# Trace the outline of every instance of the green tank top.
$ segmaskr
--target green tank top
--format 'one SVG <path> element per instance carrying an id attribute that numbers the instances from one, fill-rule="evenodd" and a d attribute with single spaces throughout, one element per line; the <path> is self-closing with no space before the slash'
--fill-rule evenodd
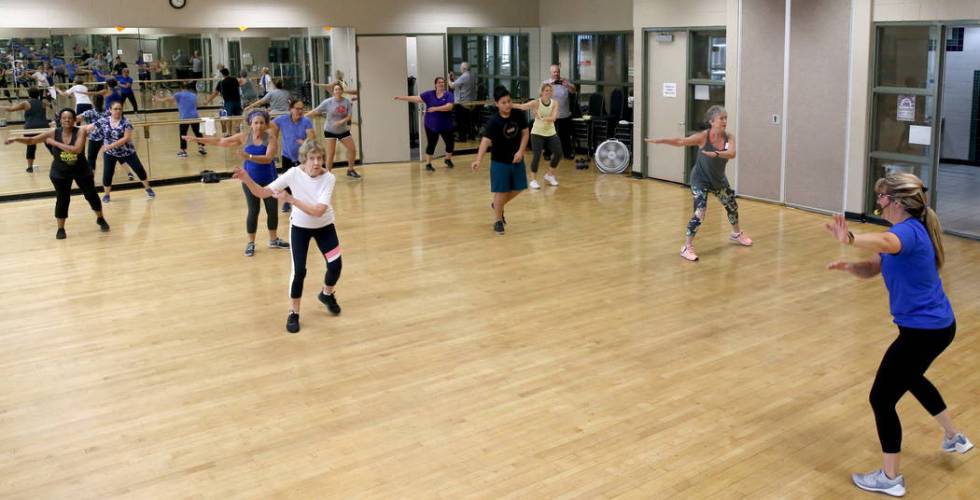
<path id="1" fill-rule="evenodd" d="M 553 98 L 546 106 L 543 101 L 539 100 L 539 104 L 535 114 L 531 134 L 547 137 L 556 135 L 555 123 L 542 120 L 543 117 L 547 117 L 551 115 L 554 108 L 557 104 Z"/>

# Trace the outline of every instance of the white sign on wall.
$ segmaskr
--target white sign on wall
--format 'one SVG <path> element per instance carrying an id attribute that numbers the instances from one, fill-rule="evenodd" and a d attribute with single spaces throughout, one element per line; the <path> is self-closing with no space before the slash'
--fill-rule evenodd
<path id="1" fill-rule="evenodd" d="M 908 144 L 926 145 L 927 146 L 931 144 L 931 139 L 932 131 L 930 126 L 921 126 L 911 125 L 909 131 L 909 137 Z"/>
<path id="2" fill-rule="evenodd" d="M 153 54 L 151 53 L 144 53 L 143 56 L 143 61 L 147 63 L 153 62 Z"/>
<path id="3" fill-rule="evenodd" d="M 662 91 L 663 93 L 663 97 L 673 98 L 677 98 L 677 83 L 663 83 L 663 87 Z"/>
<path id="4" fill-rule="evenodd" d="M 915 96 L 905 95 L 899 95 L 897 98 L 897 121 L 906 121 L 904 122 L 914 121 L 915 117 Z"/>

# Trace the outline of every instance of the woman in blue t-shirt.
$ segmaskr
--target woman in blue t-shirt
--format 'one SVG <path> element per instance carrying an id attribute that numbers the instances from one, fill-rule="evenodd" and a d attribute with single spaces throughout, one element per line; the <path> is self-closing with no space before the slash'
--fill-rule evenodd
<path id="1" fill-rule="evenodd" d="M 267 112 L 260 110 L 254 110 L 246 117 L 250 128 L 226 138 L 209 137 L 183 136 L 186 141 L 222 147 L 235 147 L 240 158 L 244 161 L 243 168 L 259 186 L 266 186 L 277 178 L 275 163 L 278 151 L 278 138 L 269 131 L 270 118 Z M 248 239 L 244 255 L 251 258 L 255 252 L 255 242 L 260 208 L 260 198 L 255 196 L 244 184 L 243 189 L 248 209 L 246 224 Z M 289 244 L 277 236 L 278 222 L 278 206 L 276 198 L 271 197 L 263 199 L 267 216 L 267 227 L 269 234 L 268 248 L 280 249 L 289 248 Z"/>
<path id="2" fill-rule="evenodd" d="M 870 397 L 883 454 L 884 468 L 867 474 L 854 474 L 851 479 L 862 489 L 901 497 L 905 492 L 904 478 L 898 473 L 902 432 L 895 405 L 906 392 L 911 392 L 945 430 L 942 449 L 947 452 L 966 452 L 974 446 L 954 425 L 940 393 L 924 375 L 931 364 L 952 342 L 956 328 L 955 316 L 944 292 L 939 272 L 944 262 L 941 225 L 935 212 L 929 207 L 923 183 L 917 176 L 907 173 L 892 173 L 876 182 L 878 213 L 893 226 L 886 232 L 853 235 L 842 215 L 836 215 L 827 228 L 840 242 L 876 252 L 875 257 L 863 262 L 834 261 L 827 269 L 847 271 L 858 277 L 869 278 L 881 273 L 888 291 L 891 313 L 899 329 L 899 336 L 885 352 L 872 387 Z"/>
<path id="3" fill-rule="evenodd" d="M 133 107 L 133 112 L 139 113 L 139 111 L 133 88 L 133 79 L 130 75 L 128 68 L 122 68 L 120 74 L 115 77 L 120 88 L 120 94 L 123 101 L 129 100 Z"/>
<path id="4" fill-rule="evenodd" d="M 179 124 L 179 150 L 177 154 L 177 158 L 188 158 L 187 143 L 184 137 L 188 132 L 188 130 L 192 131 L 196 137 L 202 137 L 200 129 L 199 115 L 197 105 L 197 94 L 193 91 L 195 84 L 189 81 L 184 81 L 180 83 L 180 90 L 172 96 L 154 97 L 152 99 L 154 103 L 163 102 L 171 104 L 176 106 L 178 110 L 178 116 L 182 123 Z M 204 144 L 198 144 L 198 153 L 203 156 L 207 154 Z M 193 123 L 188 121 L 193 119 Z"/>

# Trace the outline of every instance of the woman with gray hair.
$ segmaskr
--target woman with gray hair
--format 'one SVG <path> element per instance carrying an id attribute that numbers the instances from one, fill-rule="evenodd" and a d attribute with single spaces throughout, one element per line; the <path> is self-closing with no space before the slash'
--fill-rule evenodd
<path id="1" fill-rule="evenodd" d="M 698 257 L 694 250 L 693 241 L 699 227 L 705 218 L 708 194 L 713 193 L 726 209 L 729 221 L 732 226 L 731 241 L 744 246 L 751 246 L 754 242 L 740 229 L 735 190 L 731 188 L 725 174 L 727 161 L 736 157 L 736 147 L 734 134 L 726 133 L 728 114 L 722 106 L 714 105 L 706 111 L 706 120 L 710 125 L 709 129 L 684 138 L 644 139 L 649 144 L 664 144 L 681 147 L 696 146 L 700 147 L 689 181 L 693 196 L 694 214 L 687 225 L 686 240 L 680 254 L 686 260 L 697 261 Z"/>

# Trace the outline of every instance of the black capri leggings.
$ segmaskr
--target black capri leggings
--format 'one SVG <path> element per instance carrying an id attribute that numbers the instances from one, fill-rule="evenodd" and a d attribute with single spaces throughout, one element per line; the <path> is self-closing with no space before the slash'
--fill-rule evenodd
<path id="1" fill-rule="evenodd" d="M 425 127 L 426 141 L 426 154 L 430 156 L 434 154 L 438 139 L 441 135 L 446 147 L 446 153 L 451 154 L 454 152 L 454 147 L 455 141 L 454 134 L 454 130 L 450 129 L 441 132 L 437 132 Z"/>
<path id="2" fill-rule="evenodd" d="M 98 212 L 102 210 L 102 205 L 95 188 L 94 183 L 94 176 L 88 175 L 76 177 L 49 177 L 56 191 L 55 217 L 59 219 L 64 219 L 68 217 L 72 182 L 78 185 L 90 206 L 93 211 Z"/>
<path id="3" fill-rule="evenodd" d="M 899 327 L 900 332 L 898 337 L 887 350 L 878 369 L 870 394 L 870 401 L 875 417 L 877 430 L 883 453 L 897 453 L 901 452 L 902 428 L 895 406 L 906 392 L 910 392 L 931 415 L 935 416 L 946 409 L 946 405 L 940 393 L 924 375 L 931 364 L 951 343 L 955 335 L 956 326 L 955 322 L 943 329 L 931 330 Z"/>
<path id="4" fill-rule="evenodd" d="M 35 160 L 36 158 L 37 144 L 30 144 L 26 146 L 26 160 Z M 29 134 L 25 133 L 23 136 L 28 138 L 33 137 L 40 135 L 39 133 Z"/>
<path id="5" fill-rule="evenodd" d="M 111 187 L 115 168 L 117 163 L 126 163 L 141 181 L 147 179 L 147 174 L 136 153 L 133 153 L 127 156 L 118 157 L 107 154 L 103 154 L 104 171 L 103 176 L 103 186 Z"/>
<path id="6" fill-rule="evenodd" d="M 139 111 L 137 101 L 134 93 L 129 93 L 127 94 L 123 94 L 123 100 L 121 104 L 124 104 L 128 100 L 132 104 L 134 113 Z"/>
<path id="7" fill-rule="evenodd" d="M 87 145 L 86 158 L 91 168 L 93 175 L 95 174 L 96 170 L 97 161 L 99 152 L 103 143 L 100 141 L 87 140 Z"/>
<path id="8" fill-rule="evenodd" d="M 180 123 L 179 126 L 179 145 L 181 150 L 187 150 L 187 143 L 183 136 L 187 135 L 188 129 L 192 130 L 194 135 L 197 137 L 202 137 L 200 130 L 200 123 Z"/>
<path id="9" fill-rule="evenodd" d="M 243 182 L 242 186 L 248 209 L 246 224 L 247 234 L 253 234 L 257 232 L 258 220 L 259 214 L 261 209 L 260 204 L 260 198 L 253 195 Z M 264 205 L 267 215 L 267 230 L 276 230 L 278 227 L 278 200 L 271 196 L 261 200 Z"/>
<path id="10" fill-rule="evenodd" d="M 338 236 L 334 224 L 330 224 L 324 227 L 312 229 L 300 227 L 295 225 L 291 225 L 290 239 L 292 259 L 292 268 L 290 292 L 290 298 L 297 299 L 302 297 L 303 285 L 307 271 L 306 267 L 308 250 L 311 239 L 315 239 L 319 251 L 326 261 L 327 268 L 324 279 L 324 285 L 332 287 L 338 282 L 342 269 L 342 259 Z"/>

